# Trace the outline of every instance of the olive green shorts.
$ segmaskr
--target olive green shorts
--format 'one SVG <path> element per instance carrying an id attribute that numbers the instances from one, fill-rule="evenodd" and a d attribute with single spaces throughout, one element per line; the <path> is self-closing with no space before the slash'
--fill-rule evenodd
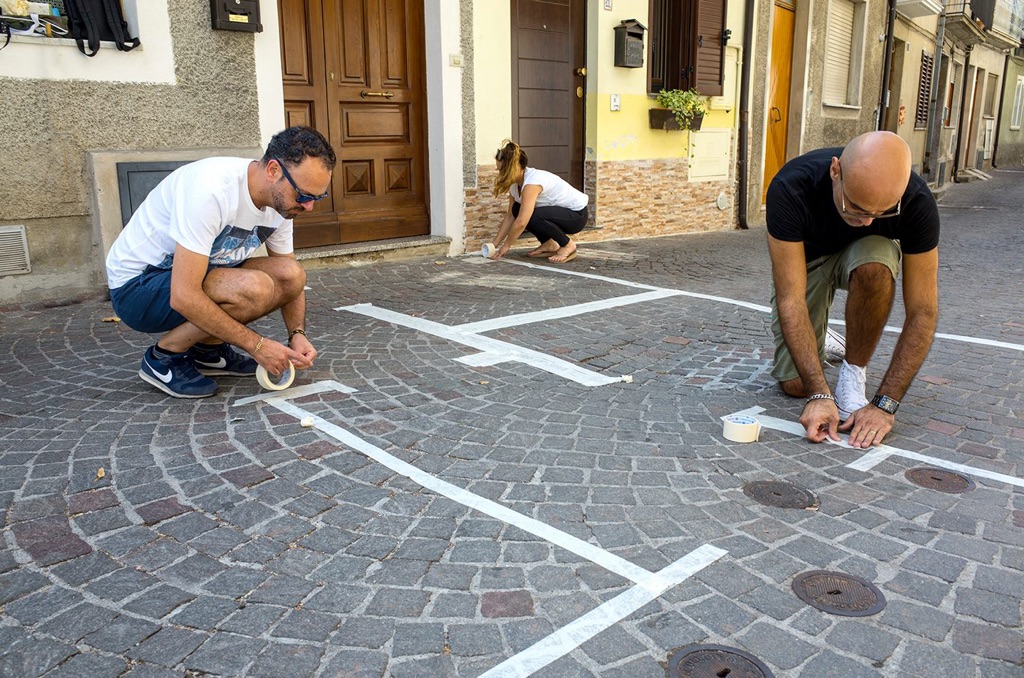
<path id="1" fill-rule="evenodd" d="M 888 267 L 895 281 L 898 276 L 901 263 L 901 250 L 898 242 L 880 235 L 872 235 L 856 240 L 838 253 L 817 258 L 807 263 L 807 278 L 806 301 L 812 326 L 816 334 L 820 359 L 825 362 L 824 343 L 829 314 L 834 298 L 836 289 L 847 290 L 850 276 L 855 269 L 867 263 L 881 263 Z M 773 377 L 781 382 L 797 378 L 799 374 L 784 340 L 778 316 L 777 302 L 773 285 L 772 296 L 772 329 L 775 345 Z"/>

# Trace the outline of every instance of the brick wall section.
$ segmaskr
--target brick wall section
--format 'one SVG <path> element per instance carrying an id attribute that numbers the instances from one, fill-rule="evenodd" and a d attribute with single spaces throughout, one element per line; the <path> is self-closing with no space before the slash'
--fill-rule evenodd
<path id="1" fill-rule="evenodd" d="M 585 165 L 585 186 L 590 196 L 590 225 L 573 239 L 580 242 L 648 237 L 696 232 L 728 230 L 735 227 L 734 185 L 732 181 L 689 182 L 687 158 L 599 162 L 589 160 Z M 466 252 L 476 252 L 484 242 L 490 242 L 507 208 L 507 197 L 495 198 L 490 194 L 496 172 L 492 166 L 479 166 L 477 170 L 477 188 L 466 188 Z M 727 209 L 719 210 L 715 202 L 721 192 L 726 192 Z"/>

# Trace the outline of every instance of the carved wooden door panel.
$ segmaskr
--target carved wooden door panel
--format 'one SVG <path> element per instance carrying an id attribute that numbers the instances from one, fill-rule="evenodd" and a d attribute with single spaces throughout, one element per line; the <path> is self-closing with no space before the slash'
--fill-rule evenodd
<path id="1" fill-rule="evenodd" d="M 414 0 L 278 0 L 282 8 L 282 57 L 284 61 L 286 110 L 289 124 L 297 123 L 306 115 L 312 116 L 312 125 L 330 140 L 338 157 L 329 199 L 294 223 L 296 248 L 429 234 L 425 109 L 426 104 L 422 2 Z M 307 48 L 300 51 L 296 34 L 300 17 L 306 21 L 301 28 Z M 303 54 L 312 64 L 300 69 L 288 63 L 289 56 L 298 62 Z M 311 73 L 311 83 L 288 82 L 299 79 L 293 73 Z"/>

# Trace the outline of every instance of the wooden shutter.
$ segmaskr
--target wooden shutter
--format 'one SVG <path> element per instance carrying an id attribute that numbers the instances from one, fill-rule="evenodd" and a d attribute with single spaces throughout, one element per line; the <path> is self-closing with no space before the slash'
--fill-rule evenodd
<path id="1" fill-rule="evenodd" d="M 723 34 L 725 29 L 726 13 L 725 0 L 696 0 L 697 30 L 695 56 L 695 76 L 692 81 L 701 94 L 709 96 L 721 96 L 723 92 L 724 56 Z"/>
<path id="2" fill-rule="evenodd" d="M 1010 124 L 1011 129 L 1020 129 L 1022 122 L 1022 110 L 1024 110 L 1024 76 L 1019 76 L 1015 88 L 1014 100 Z"/>
<path id="3" fill-rule="evenodd" d="M 915 129 L 922 129 L 927 126 L 928 116 L 928 110 L 933 80 L 934 62 L 934 56 L 926 52 L 922 52 L 921 61 L 921 66 L 919 82 L 919 89 L 915 114 Z"/>
<path id="4" fill-rule="evenodd" d="M 854 4 L 851 0 L 831 0 L 829 7 L 828 39 L 826 45 L 823 91 L 823 103 L 846 105 L 849 101 L 850 71 L 853 48 Z"/>

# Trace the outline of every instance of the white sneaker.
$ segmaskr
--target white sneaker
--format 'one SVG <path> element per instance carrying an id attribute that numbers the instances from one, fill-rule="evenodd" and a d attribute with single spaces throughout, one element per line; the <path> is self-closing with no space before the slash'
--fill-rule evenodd
<path id="1" fill-rule="evenodd" d="M 841 421 L 848 419 L 853 412 L 860 409 L 868 404 L 866 397 L 866 368 L 851 365 L 844 359 L 838 377 L 835 393 L 836 403 L 839 410 L 839 416 Z"/>
<path id="2" fill-rule="evenodd" d="M 845 358 L 845 346 L 846 344 L 845 337 L 829 327 L 827 327 L 824 342 L 824 349 L 826 358 L 834 360 L 841 360 Z"/>

